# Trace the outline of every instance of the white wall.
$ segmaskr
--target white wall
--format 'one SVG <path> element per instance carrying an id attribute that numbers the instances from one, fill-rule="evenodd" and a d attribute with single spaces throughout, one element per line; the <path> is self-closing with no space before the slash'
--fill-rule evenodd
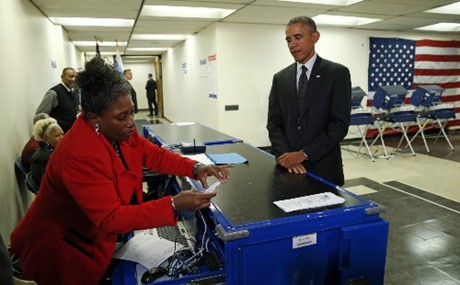
<path id="1" fill-rule="evenodd" d="M 216 26 L 213 25 L 162 56 L 164 113 L 166 118 L 175 122 L 184 121 L 195 121 L 206 125 L 213 128 L 218 128 L 218 112 L 217 105 L 219 99 L 209 98 L 208 77 L 202 77 L 202 73 L 200 67 L 200 60 L 216 53 Z M 183 74 L 183 64 L 186 64 L 187 75 Z M 219 62 L 220 55 L 217 52 L 217 62 Z M 209 64 L 205 66 L 208 68 Z"/>
<path id="2" fill-rule="evenodd" d="M 16 199 L 16 195 L 19 191 L 14 172 L 14 162 L 21 152 L 23 147 L 32 134 L 32 121 L 36 108 L 46 91 L 51 87 L 52 83 L 61 81 L 59 77 L 63 68 L 69 66 L 77 68 L 82 66 L 82 56 L 67 39 L 65 31 L 59 26 L 55 26 L 50 22 L 27 0 L 1 0 L 0 6 L 0 52 L 2 59 L 0 66 L 0 79 L 2 110 L 0 114 L 0 121 L 3 122 L 2 137 L 0 141 L 0 199 L 0 233 L 6 242 L 8 242 L 10 233 L 21 216 Z M 51 61 L 56 62 L 56 69 L 51 68 Z M 28 195 L 29 202 L 34 196 Z"/>
<path id="3" fill-rule="evenodd" d="M 138 104 L 138 108 L 148 110 L 148 106 L 147 102 L 145 86 L 148 79 L 148 73 L 152 73 L 154 80 L 156 77 L 156 75 L 154 63 L 153 61 L 149 63 L 123 63 L 123 69 L 132 69 L 133 78 L 130 82 L 136 92 Z M 136 119 L 146 119 L 141 117 L 136 117 Z"/>
<path id="4" fill-rule="evenodd" d="M 180 72 L 180 64 L 185 61 L 196 63 L 201 55 L 211 54 L 216 44 L 218 95 L 217 104 L 204 104 L 206 96 L 207 87 L 200 78 L 192 77 L 187 80 L 165 81 L 165 96 L 169 104 L 165 105 L 165 112 L 172 121 L 197 121 L 212 127 L 257 146 L 270 146 L 266 124 L 268 108 L 268 98 L 273 74 L 294 62 L 285 42 L 285 25 L 263 25 L 218 23 L 215 27 L 215 38 L 208 36 L 209 29 L 198 34 L 166 54 L 163 63 L 163 78 L 171 78 Z M 367 75 L 369 43 L 369 37 L 397 37 L 411 39 L 442 39 L 447 40 L 460 39 L 460 37 L 424 34 L 395 33 L 363 30 L 355 30 L 319 27 L 321 36 L 316 48 L 317 52 L 321 57 L 344 64 L 350 69 L 353 86 L 360 86 L 367 91 Z M 239 111 L 225 111 L 225 105 L 239 105 Z M 194 110 L 203 110 L 199 115 Z"/>

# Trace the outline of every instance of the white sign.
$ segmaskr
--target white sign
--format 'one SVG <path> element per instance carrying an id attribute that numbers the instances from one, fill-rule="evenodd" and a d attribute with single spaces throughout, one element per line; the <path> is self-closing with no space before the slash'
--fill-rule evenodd
<path id="1" fill-rule="evenodd" d="M 317 235 L 316 233 L 312 233 L 312 234 L 297 236 L 293 237 L 293 249 L 299 248 L 303 247 L 317 244 Z"/>

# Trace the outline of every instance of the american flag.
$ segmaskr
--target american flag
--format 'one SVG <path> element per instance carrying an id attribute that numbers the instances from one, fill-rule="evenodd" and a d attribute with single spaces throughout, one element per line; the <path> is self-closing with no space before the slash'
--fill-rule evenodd
<path id="1" fill-rule="evenodd" d="M 414 89 L 420 85 L 438 85 L 445 89 L 441 99 L 444 102 L 453 103 L 456 114 L 456 119 L 449 122 L 447 126 L 453 126 L 460 125 L 460 41 L 447 41 L 423 39 L 424 40 L 413 40 L 394 38 L 378 38 L 370 37 L 370 41 L 369 45 L 370 49 L 369 57 L 368 80 L 369 91 L 376 91 L 379 85 L 403 85 L 407 90 Z"/>

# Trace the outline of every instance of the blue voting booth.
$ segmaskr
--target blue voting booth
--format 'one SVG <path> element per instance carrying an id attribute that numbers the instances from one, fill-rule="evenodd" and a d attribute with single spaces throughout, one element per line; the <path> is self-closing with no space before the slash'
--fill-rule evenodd
<path id="1" fill-rule="evenodd" d="M 361 137 L 358 153 L 361 153 L 361 149 L 363 145 L 366 147 L 368 154 L 372 161 L 375 161 L 374 156 L 373 156 L 368 143 L 367 144 L 366 136 L 368 129 L 372 126 L 374 126 L 374 123 L 377 118 L 371 113 L 371 108 L 361 106 L 363 99 L 368 97 L 363 89 L 358 86 L 352 88 L 352 106 L 350 120 L 350 125 L 356 126 L 360 133 Z M 384 145 L 383 136 L 380 136 L 382 144 Z"/>
<path id="2" fill-rule="evenodd" d="M 438 127 L 439 131 L 436 138 L 437 140 L 442 134 L 450 146 L 451 150 L 455 150 L 454 149 L 444 129 L 449 119 L 452 119 L 456 117 L 452 104 L 444 104 L 441 100 L 444 90 L 443 88 L 437 85 L 421 85 L 423 86 L 418 86 L 412 95 L 410 103 L 417 107 L 421 108 L 417 116 L 417 122 L 419 129 L 416 134 L 412 137 L 411 142 L 420 134 L 423 140 L 426 149 L 428 153 L 430 152 L 424 131 Z"/>
<path id="3" fill-rule="evenodd" d="M 386 128 L 391 127 L 392 131 L 398 131 L 402 133 L 402 136 L 397 147 L 394 149 L 393 153 L 400 149 L 400 146 L 404 138 L 411 152 L 415 157 L 415 153 L 411 144 L 411 141 L 408 136 L 407 132 L 410 123 L 415 123 L 417 119 L 417 115 L 414 111 L 415 109 L 413 105 L 404 103 L 408 92 L 405 87 L 401 85 L 393 85 L 391 86 L 379 86 L 375 94 L 374 95 L 373 104 L 376 108 L 384 111 L 379 117 L 378 122 L 377 120 L 380 129 L 379 136 L 383 136 Z"/>
<path id="4" fill-rule="evenodd" d="M 204 259 L 193 272 L 185 272 L 177 276 L 164 276 L 152 283 L 165 285 L 176 284 L 233 284 L 252 285 L 256 284 L 291 285 L 300 284 L 331 285 L 343 285 L 362 284 L 383 285 L 388 231 L 388 223 L 379 216 L 384 209 L 381 205 L 376 204 L 322 179 L 311 176 L 291 174 L 277 166 L 273 156 L 246 143 L 210 144 L 206 149 L 211 153 L 237 153 L 247 159 L 247 163 L 235 165 L 231 170 L 232 177 L 229 182 L 219 186 L 211 207 L 201 211 L 204 219 L 197 218 L 197 247 L 203 240 L 212 256 L 212 262 Z M 275 205 L 276 201 L 317 194 L 329 192 L 343 199 L 343 203 L 335 205 L 289 212 L 285 212 Z M 114 265 L 113 285 L 141 284 L 139 266 L 129 261 L 115 260 Z M 177 177 L 172 187 L 176 191 L 182 191 L 191 187 L 184 178 Z"/>

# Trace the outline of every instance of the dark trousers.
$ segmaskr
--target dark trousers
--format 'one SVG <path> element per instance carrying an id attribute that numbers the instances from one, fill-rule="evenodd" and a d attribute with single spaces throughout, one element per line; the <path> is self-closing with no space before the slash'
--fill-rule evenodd
<path id="1" fill-rule="evenodd" d="M 155 116 L 159 115 L 158 114 L 158 110 L 156 98 L 156 95 L 152 95 L 154 96 L 147 96 L 149 110 L 149 114 L 152 115 L 153 115 L 153 108 L 154 106 L 155 112 Z M 152 105 L 153 103 L 153 106 Z"/>

